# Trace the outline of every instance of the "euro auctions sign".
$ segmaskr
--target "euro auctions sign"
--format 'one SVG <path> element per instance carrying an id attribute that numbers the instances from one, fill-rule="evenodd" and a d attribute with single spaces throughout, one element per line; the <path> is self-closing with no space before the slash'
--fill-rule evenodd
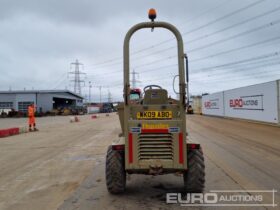
<path id="1" fill-rule="evenodd" d="M 215 93 L 207 95 L 203 95 L 202 98 L 202 113 L 206 115 L 221 116 L 225 115 L 224 114 L 224 105 L 223 92 L 217 92 L 219 93 Z"/>
<path id="2" fill-rule="evenodd" d="M 166 204 L 175 204 L 179 205 L 183 207 L 241 207 L 246 207 L 252 209 L 256 209 L 253 207 L 277 207 L 278 205 L 276 202 L 275 196 L 278 191 L 273 189 L 271 190 L 210 190 L 209 192 L 201 193 L 187 193 L 185 196 L 180 193 L 166 193 Z"/>
<path id="3" fill-rule="evenodd" d="M 210 99 L 212 100 L 205 101 L 204 104 L 205 109 L 219 109 L 219 99 Z"/>
<path id="4" fill-rule="evenodd" d="M 263 95 L 249 95 L 247 96 L 242 96 L 238 98 L 230 99 L 229 102 L 229 107 L 233 109 L 253 110 L 255 110 L 264 111 L 263 104 Z"/>
<path id="5" fill-rule="evenodd" d="M 245 119 L 265 122 L 274 123 L 279 123 L 278 116 L 279 116 L 278 111 L 278 105 L 279 101 L 278 97 L 277 84 L 278 81 L 269 82 L 245 87 L 224 91 L 224 104 L 225 116 L 227 117 Z"/>
<path id="6" fill-rule="evenodd" d="M 219 116 L 226 117 L 259 121 L 273 123 L 280 123 L 279 119 L 280 113 L 279 107 L 280 101 L 278 92 L 280 92 L 280 79 L 279 81 L 275 81 L 234 89 L 202 96 L 202 113 L 205 115 Z"/>

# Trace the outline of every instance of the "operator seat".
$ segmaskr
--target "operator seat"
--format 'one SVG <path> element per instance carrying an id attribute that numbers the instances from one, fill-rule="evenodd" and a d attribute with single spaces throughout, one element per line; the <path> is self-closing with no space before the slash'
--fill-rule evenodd
<path id="1" fill-rule="evenodd" d="M 143 101 L 143 105 L 153 105 L 168 104 L 168 95 L 167 90 L 163 89 L 149 89 L 145 91 L 145 93 Z"/>

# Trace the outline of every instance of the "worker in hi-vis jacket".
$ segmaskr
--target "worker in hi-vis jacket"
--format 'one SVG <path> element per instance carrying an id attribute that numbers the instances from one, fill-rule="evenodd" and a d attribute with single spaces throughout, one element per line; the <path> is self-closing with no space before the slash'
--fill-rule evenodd
<path id="1" fill-rule="evenodd" d="M 29 123 L 28 121 L 29 125 L 29 131 L 32 131 L 32 127 L 33 125 L 33 129 L 34 131 L 38 131 L 38 129 L 36 127 L 35 117 L 35 113 L 36 109 L 34 104 L 30 104 L 32 105 L 28 106 L 28 113 Z"/>

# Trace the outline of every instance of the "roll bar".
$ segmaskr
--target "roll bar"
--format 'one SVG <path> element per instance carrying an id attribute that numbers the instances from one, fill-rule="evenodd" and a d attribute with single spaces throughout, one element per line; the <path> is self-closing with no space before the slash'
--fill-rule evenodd
<path id="1" fill-rule="evenodd" d="M 124 60 L 123 66 L 124 64 L 124 96 L 125 106 L 129 105 L 128 104 L 128 100 L 130 89 L 130 78 L 129 80 L 130 71 L 129 46 L 130 40 L 133 34 L 137 31 L 144 28 L 152 28 L 150 29 L 159 28 L 165 28 L 172 32 L 175 36 L 177 40 L 178 54 L 179 79 L 179 83 L 180 89 L 179 88 L 180 98 L 180 102 L 185 108 L 186 92 L 186 88 L 185 77 L 184 70 L 185 72 L 184 63 L 184 58 L 185 58 L 183 41 L 182 37 L 180 33 L 176 27 L 166 22 L 157 22 L 151 21 L 153 22 L 144 22 L 134 25 L 127 33 L 124 40 L 124 44 L 123 55 Z"/>

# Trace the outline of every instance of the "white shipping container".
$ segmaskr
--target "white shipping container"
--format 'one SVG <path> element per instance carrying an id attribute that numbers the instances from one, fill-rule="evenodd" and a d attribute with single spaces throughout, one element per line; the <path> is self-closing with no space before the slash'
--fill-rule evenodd
<path id="1" fill-rule="evenodd" d="M 278 108 L 278 92 L 277 81 L 271 82 L 244 87 L 226 91 L 224 91 L 224 100 L 225 116 L 229 117 L 253 120 L 266 122 L 273 123 L 279 123 Z"/>
<path id="2" fill-rule="evenodd" d="M 87 109 L 87 113 L 90 114 L 99 113 L 100 111 L 100 107 L 94 106 L 88 106 Z"/>
<path id="3" fill-rule="evenodd" d="M 223 92 L 213 93 L 215 94 L 206 95 L 202 96 L 202 114 L 207 115 L 224 116 L 224 107 Z"/>
<path id="4" fill-rule="evenodd" d="M 195 114 L 201 114 L 202 112 L 202 98 L 199 96 L 195 96 L 194 98 L 193 96 L 192 107 Z"/>

